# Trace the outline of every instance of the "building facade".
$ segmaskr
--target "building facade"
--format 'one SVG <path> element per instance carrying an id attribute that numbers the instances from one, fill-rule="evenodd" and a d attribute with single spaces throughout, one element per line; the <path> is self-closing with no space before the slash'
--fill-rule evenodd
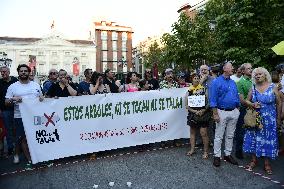
<path id="1" fill-rule="evenodd" d="M 46 76 L 48 73 L 49 69 L 54 68 L 58 70 L 60 69 L 64 69 L 72 76 L 74 76 L 74 64 L 77 64 L 78 66 L 76 71 L 79 72 L 75 75 L 79 76 L 83 73 L 86 68 L 90 68 L 96 71 L 96 48 L 93 41 L 83 40 L 67 40 L 60 34 L 56 32 L 52 32 L 52 33 L 42 38 L 27 38 L 5 37 L 0 37 L 0 52 L 4 53 L 8 58 L 12 60 L 10 67 L 11 71 L 11 75 L 17 75 L 16 69 L 19 64 L 28 64 L 35 72 L 39 78 Z"/>
<path id="2" fill-rule="evenodd" d="M 143 75 L 144 75 L 145 69 L 143 62 L 143 56 L 148 53 L 150 46 L 154 44 L 156 42 L 160 48 L 161 47 L 163 46 L 163 45 L 161 41 L 161 35 L 156 35 L 154 36 L 148 37 L 144 40 L 138 43 L 132 50 L 132 61 L 135 68 L 135 71 Z M 153 69 L 152 67 L 151 69 Z M 153 64 L 154 66 L 154 63 Z"/>
<path id="3" fill-rule="evenodd" d="M 196 16 L 198 12 L 204 10 L 206 5 L 206 3 L 210 0 L 203 0 L 198 3 L 194 5 L 192 5 L 192 6 L 187 3 L 188 4 L 185 4 L 179 8 L 177 12 L 179 13 L 183 13 L 182 12 L 186 14 L 192 21 L 194 21 Z"/>
<path id="4" fill-rule="evenodd" d="M 117 73 L 121 73 L 133 70 L 132 59 L 132 36 L 133 32 L 131 27 L 117 25 L 115 22 L 99 21 L 94 22 L 94 27 L 93 31 L 91 35 L 95 42 L 97 51 L 96 54 L 96 70 L 103 73 L 106 69 L 110 69 Z"/>

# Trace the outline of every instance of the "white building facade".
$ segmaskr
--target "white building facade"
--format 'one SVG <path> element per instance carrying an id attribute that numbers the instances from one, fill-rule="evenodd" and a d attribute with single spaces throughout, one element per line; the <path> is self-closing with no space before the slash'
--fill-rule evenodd
<path id="1" fill-rule="evenodd" d="M 73 63 L 76 61 L 79 65 L 79 76 L 84 74 L 83 73 L 86 68 L 90 68 L 96 71 L 96 48 L 92 41 L 84 40 L 69 40 L 63 39 L 62 35 L 54 32 L 49 35 L 45 37 L 41 38 L 20 38 L 4 37 L 0 37 L 0 52 L 5 53 L 7 58 L 12 60 L 11 66 L 10 64 L 11 75 L 17 76 L 17 72 L 16 69 L 19 64 L 29 64 L 32 57 L 35 63 L 36 73 L 39 77 L 47 76 L 48 72 L 51 68 L 60 69 L 65 69 L 72 77 L 73 73 Z"/>

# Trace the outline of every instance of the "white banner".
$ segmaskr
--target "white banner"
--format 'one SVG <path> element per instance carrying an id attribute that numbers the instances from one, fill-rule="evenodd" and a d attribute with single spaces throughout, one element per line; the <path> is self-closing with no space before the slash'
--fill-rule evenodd
<path id="1" fill-rule="evenodd" d="M 32 161 L 34 163 L 83 154 L 126 147 L 157 142 L 189 137 L 189 129 L 186 123 L 187 114 L 184 101 L 187 88 L 181 88 L 179 89 L 167 89 L 156 91 L 150 91 L 140 92 L 85 96 L 54 99 L 45 99 L 42 103 L 35 99 L 24 100 L 20 105 L 21 112 Z"/>

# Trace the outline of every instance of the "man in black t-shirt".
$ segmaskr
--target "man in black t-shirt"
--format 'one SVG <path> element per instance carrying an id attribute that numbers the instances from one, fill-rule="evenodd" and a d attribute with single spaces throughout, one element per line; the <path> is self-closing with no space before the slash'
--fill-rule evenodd
<path id="1" fill-rule="evenodd" d="M 12 155 L 14 147 L 13 140 L 14 142 L 13 133 L 13 128 L 14 128 L 13 124 L 13 120 L 14 116 L 13 117 L 14 112 L 14 108 L 5 106 L 5 97 L 8 87 L 12 84 L 18 81 L 18 79 L 12 76 L 10 76 L 10 69 L 6 66 L 2 66 L 1 68 L 0 66 L 0 70 L 2 78 L 0 80 L 0 114 L 2 114 L 3 122 L 4 122 L 4 126 L 7 132 L 6 140 L 7 140 L 8 151 L 8 155 Z"/>
<path id="2" fill-rule="evenodd" d="M 114 76 L 111 70 L 109 69 L 108 68 L 105 72 L 105 77 L 103 83 L 104 84 L 108 85 L 110 88 L 111 93 L 118 93 L 118 89 L 119 87 L 115 84 L 114 77 Z"/>
<path id="3" fill-rule="evenodd" d="M 69 81 L 67 77 L 67 73 L 65 70 L 61 69 L 60 71 L 59 69 L 59 81 L 55 83 L 52 84 L 48 91 L 46 95 L 48 97 L 61 97 L 76 96 L 77 94 L 76 86 L 71 82 Z"/>

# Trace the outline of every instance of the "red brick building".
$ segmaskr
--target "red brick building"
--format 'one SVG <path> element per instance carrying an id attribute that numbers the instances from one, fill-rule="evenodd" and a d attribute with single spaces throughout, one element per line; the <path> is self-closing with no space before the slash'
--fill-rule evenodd
<path id="1" fill-rule="evenodd" d="M 103 72 L 107 69 L 110 69 L 117 73 L 127 72 L 132 70 L 132 36 L 133 32 L 131 27 L 117 25 L 115 22 L 99 21 L 101 22 L 94 22 L 94 26 L 95 36 L 93 37 L 95 41 L 97 51 L 96 52 L 96 70 L 99 72 Z"/>

